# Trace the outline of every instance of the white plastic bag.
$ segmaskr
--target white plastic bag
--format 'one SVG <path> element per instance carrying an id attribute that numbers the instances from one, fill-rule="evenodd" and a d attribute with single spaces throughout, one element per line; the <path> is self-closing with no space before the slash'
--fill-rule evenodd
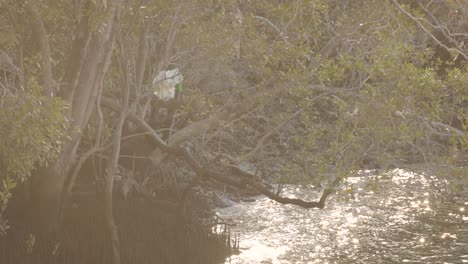
<path id="1" fill-rule="evenodd" d="M 157 74 L 153 81 L 154 93 L 157 97 L 164 101 L 167 101 L 175 97 L 175 90 L 177 84 L 183 81 L 183 76 L 179 73 L 179 69 L 178 68 L 166 71 L 162 71 Z"/>

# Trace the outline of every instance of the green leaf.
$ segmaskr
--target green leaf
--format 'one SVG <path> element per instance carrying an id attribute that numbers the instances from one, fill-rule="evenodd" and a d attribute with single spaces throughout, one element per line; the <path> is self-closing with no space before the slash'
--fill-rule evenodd
<path id="1" fill-rule="evenodd" d="M 179 93 L 182 93 L 183 89 L 183 84 L 181 83 L 180 82 L 177 86 Z"/>

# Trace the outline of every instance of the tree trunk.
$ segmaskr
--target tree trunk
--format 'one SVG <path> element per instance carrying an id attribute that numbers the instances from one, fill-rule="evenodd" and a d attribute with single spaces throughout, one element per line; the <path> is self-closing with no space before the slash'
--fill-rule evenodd
<path id="1" fill-rule="evenodd" d="M 82 68 L 76 66 L 76 71 L 80 71 L 80 73 L 70 75 L 79 76 L 73 92 L 73 97 L 69 102 L 69 111 L 67 114 L 70 121 L 69 136 L 70 140 L 65 143 L 62 147 L 58 159 L 48 167 L 39 170 L 33 182 L 33 208 L 35 208 L 32 218 L 35 223 L 37 233 L 49 234 L 51 232 L 58 231 L 60 215 L 61 201 L 63 192 L 64 184 L 76 159 L 76 153 L 82 137 L 83 132 L 86 128 L 93 109 L 100 81 L 105 73 L 104 68 L 105 60 L 107 52 L 111 52 L 113 44 L 113 39 L 111 34 L 114 29 L 114 22 L 116 15 L 120 8 L 119 1 L 115 1 L 109 8 L 109 15 L 105 30 L 95 33 L 91 38 L 89 47 L 85 55 Z M 71 64 L 77 63 L 72 56 L 69 62 Z M 76 37 L 75 41 L 84 41 Z"/>
<path id="2" fill-rule="evenodd" d="M 114 180 L 118 170 L 118 163 L 120 152 L 120 142 L 124 123 L 128 111 L 129 97 L 129 83 L 127 75 L 127 69 L 125 61 L 126 60 L 124 50 L 121 42 L 120 45 L 120 55 L 121 77 L 121 91 L 122 95 L 121 106 L 113 135 L 112 142 L 113 149 L 111 154 L 111 158 L 108 163 L 104 194 L 104 213 L 110 236 L 113 254 L 114 264 L 120 264 L 120 253 L 117 227 L 114 220 L 113 211 L 113 190 Z"/>
<path id="3" fill-rule="evenodd" d="M 32 204 L 31 211 L 32 215 L 31 219 L 33 224 L 35 233 L 47 235 L 58 231 L 58 225 L 61 194 L 65 179 L 62 175 L 66 175 L 67 166 L 64 166 L 71 160 L 70 153 L 63 153 L 54 164 L 49 167 L 39 169 L 36 173 L 32 181 L 31 200 Z"/>

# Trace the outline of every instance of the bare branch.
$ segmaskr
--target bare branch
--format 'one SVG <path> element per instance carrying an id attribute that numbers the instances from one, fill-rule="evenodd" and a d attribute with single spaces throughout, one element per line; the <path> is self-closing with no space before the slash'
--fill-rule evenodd
<path id="1" fill-rule="evenodd" d="M 438 19 L 426 8 L 418 1 L 417 1 L 420 7 L 432 20 L 435 24 L 435 25 L 423 18 L 418 18 L 426 23 L 443 34 L 444 37 L 454 45 L 459 50 L 463 50 L 463 49 L 459 44 L 452 36 L 455 36 L 449 31 L 448 27 L 442 25 Z"/>
<path id="2" fill-rule="evenodd" d="M 143 79 L 145 71 L 145 67 L 147 58 L 146 53 L 147 55 L 147 38 L 146 40 L 147 32 L 147 26 L 145 25 L 141 25 L 141 32 L 139 38 L 139 45 L 137 58 L 136 65 L 136 74 L 135 72 L 136 80 L 136 93 L 138 98 L 142 93 L 143 93 L 142 88 Z M 137 102 L 139 101 L 138 99 Z"/>
<path id="3" fill-rule="evenodd" d="M 455 48 L 451 48 L 446 45 L 443 43 L 438 39 L 425 27 L 421 23 L 418 18 L 414 17 L 412 14 L 407 11 L 395 0 L 389 0 L 394 4 L 395 4 L 400 11 L 408 17 L 414 22 L 428 35 L 440 46 L 450 53 L 454 52 L 460 55 L 466 60 L 468 60 L 468 55 L 463 52 L 462 50 Z"/>
<path id="4" fill-rule="evenodd" d="M 193 123 L 181 130 L 173 134 L 169 139 L 168 144 L 171 146 L 175 146 L 187 140 L 188 139 L 201 134 L 202 133 L 215 128 L 218 127 L 221 121 L 226 120 L 230 117 L 230 112 L 226 109 L 223 111 L 221 111 L 212 117 Z"/>
<path id="5" fill-rule="evenodd" d="M 153 139 L 159 147 L 164 149 L 165 151 L 169 147 L 165 141 L 141 118 L 136 115 L 132 113 L 128 113 L 127 119 L 128 118 L 134 123 L 142 130 L 147 132 L 149 136 Z M 101 98 L 101 104 L 105 107 L 117 112 L 119 111 L 120 107 L 119 103 L 116 102 L 110 99 L 106 98 L 102 97 L 104 98 Z"/>

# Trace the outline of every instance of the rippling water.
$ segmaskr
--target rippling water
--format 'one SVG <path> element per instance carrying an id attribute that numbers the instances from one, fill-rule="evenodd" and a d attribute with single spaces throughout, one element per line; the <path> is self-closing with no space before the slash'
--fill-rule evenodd
<path id="1" fill-rule="evenodd" d="M 304 209 L 290 205 L 282 205 L 261 196 L 254 202 L 243 202 L 219 211 L 217 215 L 235 221 L 237 225 L 231 228 L 231 233 L 240 233 L 240 242 L 241 254 L 232 256 L 226 263 L 238 264 L 265 263 L 422 263 L 468 263 L 468 197 L 448 198 L 444 191 L 446 183 L 435 178 L 399 170 L 395 170 L 384 175 L 365 177 L 349 177 L 340 194 L 330 196 L 324 209 Z M 315 190 L 303 188 L 287 187 L 283 192 L 284 196 L 315 200 L 322 194 Z"/>

